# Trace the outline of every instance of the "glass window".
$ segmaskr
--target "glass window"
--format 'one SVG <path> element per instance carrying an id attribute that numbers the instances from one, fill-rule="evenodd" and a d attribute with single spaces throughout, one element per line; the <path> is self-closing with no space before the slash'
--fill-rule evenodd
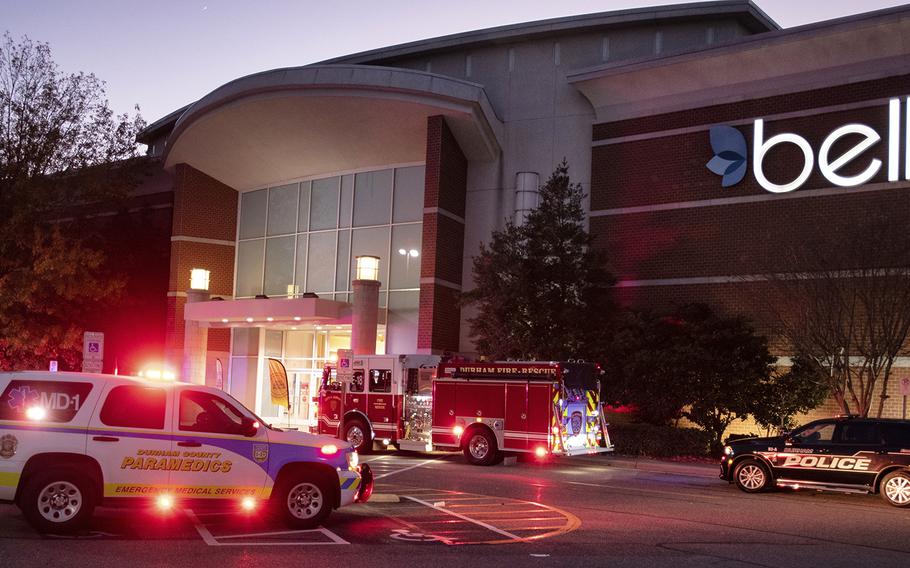
<path id="1" fill-rule="evenodd" d="M 272 238 L 266 240 L 265 275 L 264 294 L 271 296 L 284 296 L 288 294 L 288 286 L 292 284 L 294 273 L 294 258 L 295 236 Z"/>
<path id="2" fill-rule="evenodd" d="M 884 440 L 887 445 L 892 446 L 910 449 L 910 424 L 892 423 L 883 423 L 880 426 Z"/>
<path id="3" fill-rule="evenodd" d="M 297 239 L 295 279 L 296 292 L 301 293 L 305 292 L 305 281 L 308 247 L 308 234 L 299 234 Z"/>
<path id="4" fill-rule="evenodd" d="M 393 219 L 394 223 L 417 221 L 422 220 L 424 204 L 425 166 L 420 166 L 406 168 L 395 169 L 395 183 L 394 194 Z"/>
<path id="5" fill-rule="evenodd" d="M 370 382 L 369 391 L 372 393 L 390 393 L 391 389 L 392 375 L 390 370 L 370 369 Z"/>
<path id="6" fill-rule="evenodd" d="M 279 330 L 266 330 L 265 341 L 265 353 L 266 357 L 274 357 L 278 358 L 282 357 L 283 341 L 283 332 Z"/>
<path id="7" fill-rule="evenodd" d="M 839 442 L 845 444 L 881 444 L 881 439 L 876 424 L 868 422 L 846 422 L 841 424 L 838 438 Z"/>
<path id="8" fill-rule="evenodd" d="M 351 227 L 351 220 L 353 204 L 353 190 L 354 178 L 353 174 L 349 174 L 341 177 L 341 195 L 340 200 L 339 227 Z"/>
<path id="9" fill-rule="evenodd" d="M 821 423 L 811 424 L 796 432 L 793 435 L 794 440 L 799 443 L 830 442 L 834 439 L 835 424 L 830 422 L 823 422 Z"/>
<path id="10" fill-rule="evenodd" d="M 115 387 L 110 391 L 100 413 L 100 421 L 107 426 L 150 429 L 163 429 L 165 421 L 166 401 L 166 390 L 158 388 L 126 385 Z"/>
<path id="11" fill-rule="evenodd" d="M 335 257 L 336 232 L 324 232 L 309 234 L 308 253 L 308 262 L 306 292 L 333 292 L 335 272 Z"/>
<path id="12" fill-rule="evenodd" d="M 387 320 L 388 342 L 388 350 L 392 353 L 410 353 L 415 351 L 417 347 L 417 333 L 419 313 L 419 291 L 401 291 L 397 292 L 389 292 Z"/>
<path id="13" fill-rule="evenodd" d="M 326 178 L 328 179 L 314 180 L 312 184 L 310 222 L 310 230 L 317 230 L 335 228 L 337 227 L 339 190 L 339 177 Z"/>
<path id="14" fill-rule="evenodd" d="M 313 344 L 315 336 L 314 332 L 310 331 L 286 331 L 286 356 L 289 358 L 313 358 L 314 348 Z"/>
<path id="15" fill-rule="evenodd" d="M 349 392 L 363 392 L 364 388 L 364 371 L 361 369 L 355 369 L 353 372 L 351 382 L 349 389 Z"/>
<path id="16" fill-rule="evenodd" d="M 352 231 L 352 244 L 349 269 L 350 280 L 354 280 L 355 260 L 357 256 L 366 255 L 378 256 L 380 260 L 380 279 L 383 289 L 388 288 L 389 250 L 390 226 L 365 229 L 356 229 Z"/>
<path id="17" fill-rule="evenodd" d="M 236 296 L 241 297 L 255 296 L 262 293 L 263 269 L 264 240 L 258 239 L 250 241 L 242 241 L 238 243 L 237 277 L 236 282 Z"/>
<path id="18" fill-rule="evenodd" d="M 225 400 L 212 394 L 200 391 L 190 390 L 184 390 L 180 393 L 179 430 L 185 431 L 239 435 L 243 435 L 243 415 Z"/>
<path id="19" fill-rule="evenodd" d="M 298 231 L 307 231 L 309 227 L 310 205 L 311 182 L 307 181 L 300 184 L 299 206 L 298 213 Z"/>
<path id="20" fill-rule="evenodd" d="M 296 232 L 298 204 L 298 184 L 291 184 L 269 189 L 268 210 L 268 221 L 267 234 L 271 236 L 292 233 Z"/>
<path id="21" fill-rule="evenodd" d="M 393 174 L 394 170 L 383 170 L 374 172 L 358 173 L 355 177 L 354 202 L 354 213 L 353 222 L 354 226 L 364 226 L 390 224 L 392 194 Z"/>
<path id="22" fill-rule="evenodd" d="M 343 268 L 350 264 L 350 244 L 351 234 L 349 230 L 338 231 L 337 262 L 336 266 L 340 268 L 336 272 L 335 291 L 343 291 L 349 289 L 349 283 L 348 279 L 349 275 L 348 271 Z"/>
<path id="23" fill-rule="evenodd" d="M 239 235 L 240 239 L 263 237 L 265 233 L 267 202 L 267 190 L 260 190 L 258 191 L 248 192 L 241 194 L 240 226 Z"/>
<path id="24" fill-rule="evenodd" d="M 392 239 L 389 284 L 390 289 L 419 288 L 419 283 L 421 258 L 420 257 L 422 234 L 422 225 L 417 224 L 393 226 L 392 230 Z"/>
<path id="25" fill-rule="evenodd" d="M 27 412 L 29 408 L 37 406 L 45 410 L 44 422 L 51 422 L 62 423 L 71 421 L 82 406 L 93 387 L 90 383 L 84 383 L 53 381 L 34 381 L 12 380 L 0 396 L 0 420 L 12 420 L 21 421 L 28 420 Z"/>

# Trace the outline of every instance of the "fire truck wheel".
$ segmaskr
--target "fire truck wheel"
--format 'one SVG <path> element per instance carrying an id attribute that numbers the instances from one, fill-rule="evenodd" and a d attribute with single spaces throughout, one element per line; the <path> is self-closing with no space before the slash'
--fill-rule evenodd
<path id="1" fill-rule="evenodd" d="M 361 419 L 353 419 L 345 423 L 343 434 L 343 439 L 351 443 L 357 452 L 361 454 L 369 453 L 372 449 L 372 440 L 369 428 Z"/>
<path id="2" fill-rule="evenodd" d="M 463 449 L 464 454 L 468 462 L 474 465 L 480 465 L 485 466 L 492 465 L 496 460 L 498 452 L 497 444 L 495 438 L 491 432 L 485 428 L 477 428 L 470 431 L 466 437 Z"/>

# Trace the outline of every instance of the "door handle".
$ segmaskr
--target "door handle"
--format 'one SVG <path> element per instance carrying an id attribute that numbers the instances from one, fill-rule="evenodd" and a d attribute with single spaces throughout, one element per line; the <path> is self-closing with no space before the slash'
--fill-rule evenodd
<path id="1" fill-rule="evenodd" d="M 176 444 L 181 447 L 201 447 L 202 444 L 198 442 L 194 441 L 181 441 Z"/>
<path id="2" fill-rule="evenodd" d="M 103 436 L 94 436 L 93 439 L 94 441 L 103 442 L 118 442 L 119 438 L 117 437 Z"/>

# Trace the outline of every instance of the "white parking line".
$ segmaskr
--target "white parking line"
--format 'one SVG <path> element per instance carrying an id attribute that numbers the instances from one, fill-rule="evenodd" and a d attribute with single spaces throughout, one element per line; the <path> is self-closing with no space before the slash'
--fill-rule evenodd
<path id="1" fill-rule="evenodd" d="M 331 531 L 322 527 L 316 529 L 279 531 L 229 535 L 215 537 L 199 519 L 191 509 L 184 509 L 185 513 L 191 521 L 205 543 L 209 546 L 307 546 L 330 545 L 346 545 L 350 543 Z M 286 535 L 301 535 L 319 533 L 330 540 L 329 541 L 311 542 L 222 542 L 220 540 L 229 539 L 251 538 Z"/>
<path id="2" fill-rule="evenodd" d="M 430 463 L 431 463 L 439 460 L 443 458 L 433 458 L 417 464 L 407 467 L 401 469 L 395 470 L 378 475 L 373 478 L 376 480 L 417 468 L 421 467 Z"/>
<path id="3" fill-rule="evenodd" d="M 523 538 L 498 528 L 482 521 L 477 520 L 450 510 L 419 499 L 411 496 L 403 495 L 402 497 L 433 509 L 447 514 L 482 527 L 513 540 L 518 541 L 524 540 Z"/>

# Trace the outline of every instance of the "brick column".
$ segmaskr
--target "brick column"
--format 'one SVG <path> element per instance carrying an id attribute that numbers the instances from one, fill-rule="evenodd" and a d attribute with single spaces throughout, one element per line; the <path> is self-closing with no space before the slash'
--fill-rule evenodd
<path id="1" fill-rule="evenodd" d="M 177 164 L 176 169 L 172 235 L 171 240 L 170 270 L 165 358 L 167 367 L 176 371 L 183 369 L 185 332 L 184 310 L 191 268 L 202 268 L 211 271 L 209 293 L 214 296 L 232 297 L 233 291 L 234 264 L 237 220 L 238 193 L 232 188 L 186 164 Z M 192 342 L 196 345 L 206 345 L 206 384 L 214 385 L 214 359 L 221 358 L 226 371 L 229 361 L 230 329 L 208 330 L 207 343 Z"/>
<path id="2" fill-rule="evenodd" d="M 419 314 L 417 352 L 438 354 L 444 351 L 458 351 L 461 314 L 459 302 L 462 285 L 462 275 L 467 169 L 468 162 L 443 117 L 439 115 L 428 117 L 427 132 L 425 193 L 423 223 Z"/>

